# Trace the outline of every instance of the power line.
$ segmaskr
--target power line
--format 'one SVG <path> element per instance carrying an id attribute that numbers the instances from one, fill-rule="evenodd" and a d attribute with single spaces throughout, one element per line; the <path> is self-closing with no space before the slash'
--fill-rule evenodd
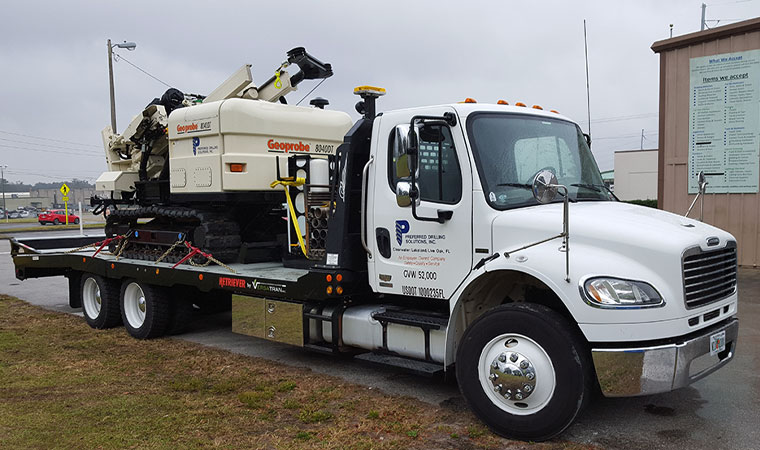
<path id="1" fill-rule="evenodd" d="M 12 139 L 0 138 L 1 141 L 5 141 L 24 144 L 39 146 L 54 148 L 68 150 L 73 150 L 84 154 L 85 150 L 77 148 L 67 147 L 63 147 L 54 145 L 37 143 L 24 141 L 14 140 Z M 92 154 L 94 153 L 89 153 Z"/>
<path id="2" fill-rule="evenodd" d="M 630 120 L 640 119 L 653 117 L 657 117 L 659 113 L 644 113 L 640 114 L 621 116 L 616 116 L 596 119 L 592 119 L 591 123 L 600 123 L 617 121 Z M 587 123 L 587 120 L 582 120 L 578 123 Z"/>
<path id="3" fill-rule="evenodd" d="M 36 149 L 32 148 L 15 146 L 0 144 L 0 147 L 16 149 L 36 152 L 40 152 L 62 154 L 89 157 L 103 158 L 105 155 L 98 155 L 87 153 L 80 153 L 61 151 L 41 149 Z"/>
<path id="4" fill-rule="evenodd" d="M 117 57 L 116 61 L 121 60 L 123 60 L 130 65 L 148 76 L 170 88 L 172 88 L 172 86 L 161 80 L 135 64 L 131 62 L 119 54 L 114 52 L 113 54 Z"/>
<path id="5" fill-rule="evenodd" d="M 0 130 L 0 133 L 18 136 L 30 138 L 35 139 L 50 141 L 69 144 L 92 147 L 99 148 L 101 147 L 96 145 L 90 144 L 86 144 L 77 142 L 67 141 L 49 138 L 24 134 L 6 131 Z"/>
<path id="6" fill-rule="evenodd" d="M 305 99 L 315 91 L 326 79 L 327 78 L 324 78 L 313 88 L 302 98 L 296 103 L 296 107 L 298 105 Z"/>

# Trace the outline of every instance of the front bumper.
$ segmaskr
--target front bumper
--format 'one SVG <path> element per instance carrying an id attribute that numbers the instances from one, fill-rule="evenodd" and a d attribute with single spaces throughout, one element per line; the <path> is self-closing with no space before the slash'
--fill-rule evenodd
<path id="1" fill-rule="evenodd" d="M 600 387 L 605 397 L 620 397 L 646 395 L 671 391 L 688 385 L 706 376 L 727 364 L 734 357 L 738 335 L 738 319 L 733 318 L 720 325 L 707 328 L 696 335 L 669 344 L 646 347 L 624 348 L 592 348 L 592 355 Z M 726 350 L 715 355 L 708 366 L 691 372 L 692 361 L 710 353 L 710 337 L 725 330 Z"/>

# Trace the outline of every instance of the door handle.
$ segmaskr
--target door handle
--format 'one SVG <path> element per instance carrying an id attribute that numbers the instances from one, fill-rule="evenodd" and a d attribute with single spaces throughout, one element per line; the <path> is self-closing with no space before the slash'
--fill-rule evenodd
<path id="1" fill-rule="evenodd" d="M 366 239 L 366 183 L 368 170 L 374 159 L 374 157 L 370 156 L 362 171 L 361 198 L 361 214 L 360 212 L 361 222 L 360 229 L 361 242 L 370 259 L 372 258 L 372 253 L 367 244 Z"/>

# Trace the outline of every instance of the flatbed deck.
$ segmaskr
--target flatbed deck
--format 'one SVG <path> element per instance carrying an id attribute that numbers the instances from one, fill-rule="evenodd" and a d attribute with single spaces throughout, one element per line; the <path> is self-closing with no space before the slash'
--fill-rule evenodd
<path id="1" fill-rule="evenodd" d="M 308 298 L 312 300 L 327 300 L 337 298 L 326 293 L 325 272 L 287 267 L 281 262 L 240 263 L 228 265 L 230 269 L 212 263 L 206 266 L 197 266 L 185 263 L 175 267 L 174 263 L 119 258 L 109 253 L 102 251 L 93 257 L 95 251 L 92 247 L 76 251 L 71 250 L 106 239 L 104 235 L 82 236 L 76 235 L 51 238 L 40 237 L 22 238 L 11 238 L 11 252 L 16 268 L 16 278 L 21 279 L 75 274 L 85 272 L 118 279 L 130 278 L 161 286 L 187 285 L 196 287 L 202 291 L 224 290 L 246 295 L 280 298 Z"/>

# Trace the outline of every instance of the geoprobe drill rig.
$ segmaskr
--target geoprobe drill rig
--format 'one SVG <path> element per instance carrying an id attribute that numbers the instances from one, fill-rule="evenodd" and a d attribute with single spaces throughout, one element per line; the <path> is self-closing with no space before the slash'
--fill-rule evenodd
<path id="1" fill-rule="evenodd" d="M 156 98 L 132 121 L 122 134 L 114 134 L 109 125 L 102 132 L 108 168 L 96 181 L 96 190 L 110 192 L 110 198 L 92 197 L 91 205 L 107 216 L 105 231 L 111 242 L 111 249 L 128 258 L 177 262 L 187 255 L 189 247 L 201 250 L 224 262 L 254 262 L 280 260 L 285 249 L 285 260 L 294 265 L 311 264 L 324 258 L 328 214 L 335 192 L 329 187 L 337 172 L 334 161 L 336 149 L 351 126 L 350 116 L 342 112 L 323 110 L 328 101 L 318 98 L 311 101 L 312 107 L 289 106 L 284 98 L 304 80 L 323 79 L 332 76 L 332 65 L 318 61 L 300 47 L 287 52 L 287 59 L 263 85 L 257 87 L 253 82 L 249 65 L 244 66 L 206 97 L 184 93 L 170 88 L 160 99 Z M 283 69 L 295 64 L 301 70 L 291 76 Z M 202 263 L 208 260 L 202 256 L 190 262 Z"/>

